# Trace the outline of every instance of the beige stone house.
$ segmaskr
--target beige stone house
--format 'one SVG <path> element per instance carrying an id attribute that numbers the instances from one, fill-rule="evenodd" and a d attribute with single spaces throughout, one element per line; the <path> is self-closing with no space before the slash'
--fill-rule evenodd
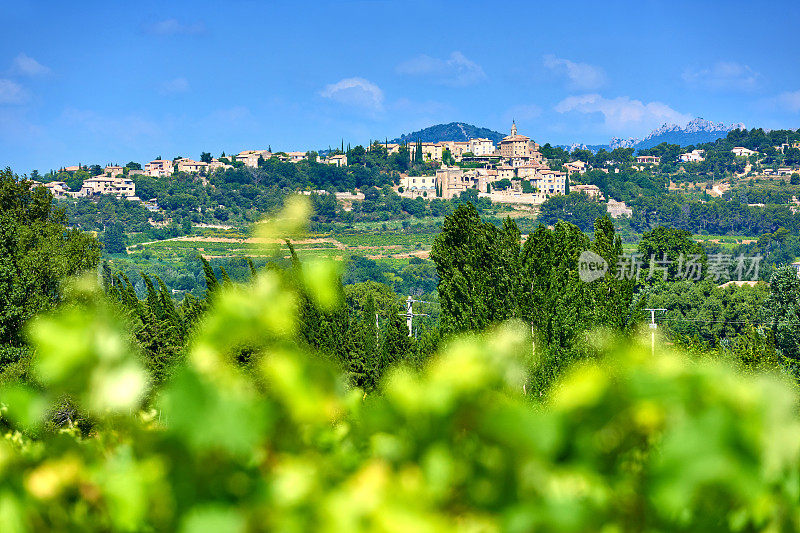
<path id="1" fill-rule="evenodd" d="M 576 161 L 565 163 L 564 166 L 568 175 L 575 173 L 582 173 L 586 171 L 586 163 L 577 159 Z"/>
<path id="2" fill-rule="evenodd" d="M 468 145 L 468 152 L 470 152 L 476 156 L 484 156 L 493 155 L 496 149 L 494 144 L 491 140 L 483 138 L 474 138 L 469 140 Z"/>
<path id="3" fill-rule="evenodd" d="M 602 192 L 596 185 L 590 184 L 578 184 L 570 187 L 571 191 L 583 192 L 584 193 L 591 198 L 601 200 L 605 199 Z"/>
<path id="4" fill-rule="evenodd" d="M 121 197 L 135 197 L 135 183 L 130 179 L 123 176 L 112 177 L 108 176 L 97 176 L 84 181 L 81 190 L 76 196 L 89 197 L 104 194 L 109 194 Z"/>
<path id="5" fill-rule="evenodd" d="M 759 153 L 756 151 L 752 150 L 742 147 L 735 147 L 730 151 L 738 157 L 749 157 Z"/>
<path id="6" fill-rule="evenodd" d="M 334 165 L 340 167 L 345 167 L 348 165 L 347 158 L 346 154 L 339 154 L 331 156 L 327 159 L 327 164 Z"/>
<path id="7" fill-rule="evenodd" d="M 205 162 L 199 161 L 195 161 L 191 159 L 187 158 L 183 158 L 179 160 L 178 159 L 176 167 L 178 172 L 195 173 L 206 172 L 207 174 L 208 170 L 209 164 Z"/>
<path id="8" fill-rule="evenodd" d="M 124 174 L 124 170 L 122 166 L 110 165 L 105 167 L 104 174 L 113 177 L 119 176 Z"/>
<path id="9" fill-rule="evenodd" d="M 287 152 L 288 162 L 297 163 L 307 158 L 307 152 L 295 151 L 293 152 Z"/>
<path id="10" fill-rule="evenodd" d="M 173 162 L 169 160 L 157 159 L 146 164 L 144 168 L 145 174 L 154 177 L 163 177 L 172 175 L 173 171 Z"/>
<path id="11" fill-rule="evenodd" d="M 422 148 L 423 160 L 441 161 L 443 149 L 445 148 L 445 143 L 438 143 L 422 142 Z M 417 143 L 410 143 L 408 146 L 411 158 L 413 161 L 417 148 Z"/>
<path id="12" fill-rule="evenodd" d="M 400 183 L 404 190 L 402 195 L 410 197 L 425 196 L 429 198 L 432 198 L 436 196 L 436 188 L 437 180 L 436 176 L 403 176 Z"/>
<path id="13" fill-rule="evenodd" d="M 234 160 L 243 162 L 248 167 L 256 168 L 258 165 L 259 156 L 264 159 L 269 159 L 273 154 L 268 150 L 245 150 L 233 157 Z"/>
<path id="14" fill-rule="evenodd" d="M 446 199 L 450 199 L 458 196 L 467 189 L 474 188 L 478 185 L 476 173 L 465 173 L 462 168 L 444 167 L 436 170 L 435 183 L 440 187 L 441 197 Z"/>
<path id="15" fill-rule="evenodd" d="M 211 173 L 218 169 L 225 169 L 232 168 L 232 165 L 227 164 L 222 162 L 216 158 L 212 158 L 211 162 L 208 165 L 208 172 Z"/>
<path id="16" fill-rule="evenodd" d="M 53 181 L 42 185 L 52 194 L 54 198 L 59 199 L 73 196 L 73 193 L 69 191 L 69 189 L 66 183 L 62 181 Z"/>

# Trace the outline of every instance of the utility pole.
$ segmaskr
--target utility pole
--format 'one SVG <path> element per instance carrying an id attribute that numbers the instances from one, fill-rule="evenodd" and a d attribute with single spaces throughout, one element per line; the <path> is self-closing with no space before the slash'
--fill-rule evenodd
<path id="1" fill-rule="evenodd" d="M 651 315 L 651 322 L 649 325 L 651 332 L 651 355 L 654 356 L 655 333 L 657 328 L 657 325 L 655 321 L 655 313 L 658 311 L 665 312 L 668 310 L 661 308 L 647 308 L 646 311 L 650 311 Z"/>
<path id="2" fill-rule="evenodd" d="M 428 316 L 428 314 L 420 313 L 416 315 L 413 311 L 413 302 L 426 303 L 432 303 L 427 301 L 415 300 L 409 295 L 406 300 L 406 313 L 398 313 L 405 316 L 409 332 L 409 337 L 414 336 L 413 329 L 413 317 Z"/>

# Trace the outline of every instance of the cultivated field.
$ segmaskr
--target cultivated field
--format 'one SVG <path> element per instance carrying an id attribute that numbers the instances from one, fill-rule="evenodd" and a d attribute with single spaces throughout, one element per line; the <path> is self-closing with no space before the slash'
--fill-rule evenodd
<path id="1" fill-rule="evenodd" d="M 337 234 L 314 234 L 292 243 L 300 259 L 324 257 L 343 261 L 353 255 L 357 255 L 374 259 L 400 259 L 415 256 L 427 258 L 436 232 L 407 234 L 389 230 L 372 232 L 357 232 Z M 265 248 L 266 242 L 262 239 L 241 236 L 235 232 L 215 231 L 213 235 L 205 234 L 137 244 L 129 247 L 128 251 L 131 258 L 149 258 L 170 262 L 192 256 L 200 255 L 208 259 L 222 259 L 244 257 L 262 257 L 269 253 Z M 289 257 L 287 248 L 285 257 Z"/>

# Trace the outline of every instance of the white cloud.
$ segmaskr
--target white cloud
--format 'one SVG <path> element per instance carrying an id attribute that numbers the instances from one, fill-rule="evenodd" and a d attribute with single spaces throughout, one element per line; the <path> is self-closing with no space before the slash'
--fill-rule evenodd
<path id="1" fill-rule="evenodd" d="M 15 74 L 34 77 L 35 76 L 41 76 L 50 73 L 50 68 L 43 65 L 33 58 L 21 52 L 13 61 L 12 70 Z"/>
<path id="2" fill-rule="evenodd" d="M 463 55 L 460 51 L 453 51 L 447 59 L 434 58 L 423 54 L 402 63 L 397 66 L 396 70 L 399 74 L 426 77 L 439 84 L 453 86 L 465 86 L 477 83 L 487 78 L 481 66 Z"/>
<path id="3" fill-rule="evenodd" d="M 23 87 L 14 81 L 6 79 L 0 79 L 0 104 L 20 104 L 25 102 L 28 98 L 27 93 Z"/>
<path id="4" fill-rule="evenodd" d="M 357 107 L 372 111 L 381 111 L 383 108 L 383 102 L 384 98 L 383 91 L 375 84 L 363 78 L 357 77 L 343 79 L 336 83 L 327 85 L 320 93 L 322 97 L 330 99 L 346 105 Z"/>
<path id="5" fill-rule="evenodd" d="M 568 87 L 572 89 L 579 90 L 596 89 L 606 84 L 606 75 L 603 69 L 589 64 L 576 62 L 550 54 L 543 57 L 544 66 L 559 75 L 568 78 Z"/>
<path id="6" fill-rule="evenodd" d="M 609 99 L 605 98 L 598 94 L 587 94 L 567 97 L 555 106 L 555 110 L 560 113 L 576 112 L 586 114 L 598 113 L 603 115 L 605 129 L 616 134 L 639 134 L 667 123 L 685 124 L 692 119 L 691 115 L 683 114 L 660 102 L 644 102 L 630 98 L 626 96 Z"/>
<path id="7" fill-rule="evenodd" d="M 800 112 L 800 90 L 782 93 L 774 99 L 774 103 L 783 110 L 794 113 Z"/>
<path id="8" fill-rule="evenodd" d="M 727 89 L 747 91 L 756 88 L 761 80 L 761 75 L 749 66 L 734 62 L 718 62 L 708 68 L 697 69 L 692 67 L 684 70 L 682 77 L 688 85 L 715 90 Z"/>
<path id="9" fill-rule="evenodd" d="M 161 92 L 169 94 L 184 93 L 189 90 L 189 84 L 187 80 L 183 77 L 179 77 L 171 80 L 166 81 L 161 84 Z"/>
<path id="10" fill-rule="evenodd" d="M 206 28 L 204 22 L 196 22 L 190 23 L 182 22 L 175 18 L 170 18 L 161 20 L 154 21 L 144 24 L 143 28 L 146 33 L 163 36 L 176 35 L 198 35 L 206 32 Z"/>

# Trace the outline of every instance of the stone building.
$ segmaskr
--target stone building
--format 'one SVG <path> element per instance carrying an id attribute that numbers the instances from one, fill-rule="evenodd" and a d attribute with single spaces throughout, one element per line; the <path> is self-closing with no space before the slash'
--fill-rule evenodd
<path id="1" fill-rule="evenodd" d="M 98 195 L 109 194 L 124 198 L 131 198 L 135 197 L 135 184 L 132 180 L 124 176 L 111 177 L 107 176 L 97 176 L 84 181 L 80 191 L 74 195 L 81 197 L 89 197 Z"/>
<path id="2" fill-rule="evenodd" d="M 124 174 L 124 170 L 123 167 L 114 165 L 107 165 L 104 170 L 104 174 L 113 177 L 119 176 Z"/>
<path id="3" fill-rule="evenodd" d="M 460 196 L 465 190 L 479 187 L 481 183 L 478 173 L 469 171 L 465 173 L 463 169 L 456 167 L 442 167 L 436 171 L 436 185 L 439 186 L 442 198 L 449 199 Z"/>
<path id="4" fill-rule="evenodd" d="M 173 175 L 173 162 L 169 160 L 157 159 L 145 164 L 144 171 L 147 175 L 154 177 L 163 177 Z"/>
<path id="5" fill-rule="evenodd" d="M 401 185 L 404 189 L 403 194 L 405 196 L 412 197 L 423 196 L 428 198 L 432 198 L 436 197 L 436 192 L 437 176 L 403 176 L 401 180 Z"/>
<path id="6" fill-rule="evenodd" d="M 179 160 L 178 159 L 176 167 L 178 172 L 197 173 L 204 172 L 208 171 L 209 164 L 205 162 L 197 161 L 187 158 L 183 158 Z"/>
<path id="7" fill-rule="evenodd" d="M 534 152 L 538 152 L 538 145 L 525 135 L 518 134 L 516 124 L 512 122 L 511 134 L 505 137 L 501 140 L 499 149 L 501 157 L 511 160 L 517 158 L 529 158 L 534 157 Z"/>

